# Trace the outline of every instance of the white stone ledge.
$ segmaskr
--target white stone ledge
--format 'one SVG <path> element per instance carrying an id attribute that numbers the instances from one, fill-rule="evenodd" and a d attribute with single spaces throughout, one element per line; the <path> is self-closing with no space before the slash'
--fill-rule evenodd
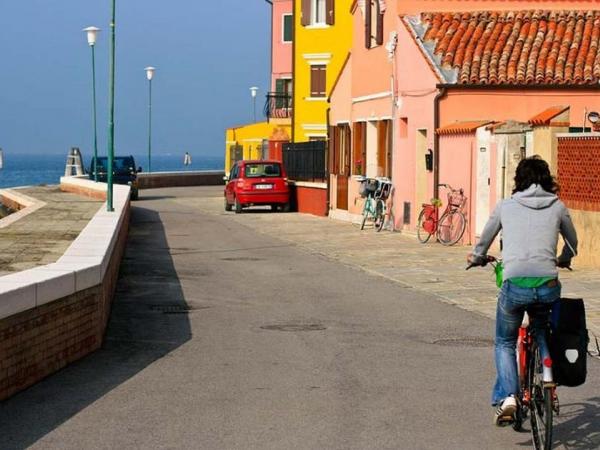
<path id="1" fill-rule="evenodd" d="M 11 189 L 0 190 L 0 197 L 5 197 L 24 207 L 24 208 L 9 215 L 1 219 L 0 220 L 0 228 L 4 228 L 45 206 L 47 204 L 44 202 Z"/>
<path id="2" fill-rule="evenodd" d="M 38 267 L 0 277 L 0 319 L 8 317 L 67 296 L 88 288 L 99 285 L 103 279 L 107 270 L 121 230 L 129 202 L 130 186 L 114 185 L 113 196 L 114 212 L 107 212 L 105 202 L 91 220 L 56 263 Z M 101 192 L 106 192 L 106 184 L 93 181 L 79 177 L 62 177 L 60 185 Z"/>
<path id="3" fill-rule="evenodd" d="M 317 189 L 327 189 L 327 183 L 325 182 L 311 182 L 299 181 L 289 180 L 289 183 L 294 185 L 298 187 L 312 188 Z"/>

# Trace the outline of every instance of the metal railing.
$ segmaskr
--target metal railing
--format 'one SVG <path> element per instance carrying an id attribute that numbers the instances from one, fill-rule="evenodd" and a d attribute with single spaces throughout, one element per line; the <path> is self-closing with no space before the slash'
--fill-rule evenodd
<path id="1" fill-rule="evenodd" d="M 308 141 L 310 142 L 292 143 L 283 144 L 283 162 L 288 176 L 291 180 L 300 181 L 325 181 L 327 174 L 326 166 L 327 156 L 327 141 Z"/>
<path id="2" fill-rule="evenodd" d="M 292 96 L 286 93 L 274 92 L 269 92 L 266 97 L 266 100 L 264 108 L 264 113 L 267 118 L 290 118 L 292 114 Z"/>

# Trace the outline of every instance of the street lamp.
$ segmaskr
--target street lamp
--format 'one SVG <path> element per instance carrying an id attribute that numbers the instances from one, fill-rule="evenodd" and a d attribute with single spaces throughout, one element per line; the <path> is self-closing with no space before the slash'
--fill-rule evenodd
<path id="1" fill-rule="evenodd" d="M 115 32 L 116 26 L 115 19 L 116 15 L 115 0 L 111 0 L 111 7 L 112 5 L 110 26 L 111 32 L 111 38 L 109 64 L 109 113 L 107 169 L 107 211 L 111 212 L 114 211 L 113 204 L 113 174 L 114 152 L 114 104 L 115 82 Z"/>
<path id="2" fill-rule="evenodd" d="M 94 161 L 93 165 L 94 181 L 97 182 L 97 160 L 98 156 L 97 147 L 97 124 L 96 101 L 96 86 L 95 63 L 95 46 L 97 35 L 100 30 L 99 28 L 91 26 L 81 30 L 87 33 L 87 37 L 88 43 L 91 48 L 92 62 L 93 100 L 93 116 L 94 138 Z"/>
<path id="3" fill-rule="evenodd" d="M 151 173 L 151 139 L 152 117 L 152 81 L 156 67 L 149 66 L 144 69 L 146 71 L 146 75 L 149 83 L 149 102 L 148 135 L 148 172 Z"/>
<path id="4" fill-rule="evenodd" d="M 256 122 L 256 98 L 259 88 L 255 86 L 254 86 L 250 88 L 251 94 L 253 101 L 253 114 L 254 122 Z"/>

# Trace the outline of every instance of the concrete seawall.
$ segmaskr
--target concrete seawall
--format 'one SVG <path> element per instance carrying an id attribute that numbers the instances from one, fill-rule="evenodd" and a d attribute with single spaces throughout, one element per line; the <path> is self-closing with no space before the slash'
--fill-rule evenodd
<path id="1" fill-rule="evenodd" d="M 203 186 L 224 185 L 224 171 L 183 171 L 179 172 L 168 172 L 140 173 L 138 176 L 138 189 L 147 189 L 169 187 L 192 186 Z"/>
<path id="2" fill-rule="evenodd" d="M 114 197 L 115 212 L 108 213 L 104 204 L 59 260 L 55 263 L 5 276 L 0 278 L 0 400 L 5 399 L 93 351 L 101 346 L 118 277 L 120 263 L 126 243 L 129 220 L 129 186 L 115 186 Z M 61 189 L 68 192 L 85 193 L 95 197 L 104 195 L 105 184 L 75 178 L 62 178 Z"/>

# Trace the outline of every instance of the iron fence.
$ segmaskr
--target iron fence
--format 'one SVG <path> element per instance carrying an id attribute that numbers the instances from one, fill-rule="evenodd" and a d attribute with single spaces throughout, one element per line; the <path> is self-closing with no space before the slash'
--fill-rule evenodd
<path id="1" fill-rule="evenodd" d="M 327 141 L 308 141 L 310 142 L 292 143 L 283 144 L 283 163 L 289 178 L 296 181 L 325 181 L 327 174 L 326 162 L 327 160 Z"/>

